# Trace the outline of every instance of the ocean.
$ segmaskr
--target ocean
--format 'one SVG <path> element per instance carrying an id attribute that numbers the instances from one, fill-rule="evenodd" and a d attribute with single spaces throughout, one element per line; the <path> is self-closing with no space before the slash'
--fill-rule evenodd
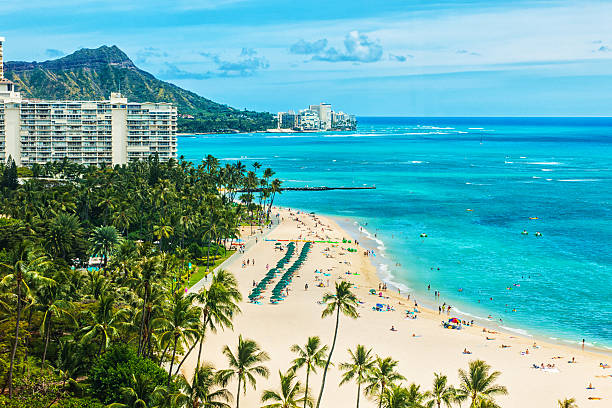
<path id="1" fill-rule="evenodd" d="M 285 186 L 376 186 L 376 190 L 355 190 L 316 192 L 286 192 L 277 197 L 276 204 L 333 216 L 356 237 L 361 226 L 370 238 L 361 241 L 373 249 L 380 276 L 404 292 L 432 305 L 434 289 L 441 291 L 441 299 L 469 318 L 489 320 L 503 329 L 569 343 L 585 342 L 596 347 L 612 349 L 612 156 L 612 118 L 360 118 L 355 132 L 330 132 L 311 134 L 265 134 L 197 135 L 179 137 L 178 154 L 197 163 L 209 153 L 229 163 L 240 160 L 250 167 L 256 161 L 274 170 Z"/>

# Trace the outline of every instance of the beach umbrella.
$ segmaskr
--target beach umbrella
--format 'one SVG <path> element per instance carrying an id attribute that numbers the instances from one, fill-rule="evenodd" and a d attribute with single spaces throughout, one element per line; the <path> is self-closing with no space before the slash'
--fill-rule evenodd
<path id="1" fill-rule="evenodd" d="M 455 318 L 452 318 L 447 321 L 450 323 L 460 324 L 461 323 L 459 319 Z"/>

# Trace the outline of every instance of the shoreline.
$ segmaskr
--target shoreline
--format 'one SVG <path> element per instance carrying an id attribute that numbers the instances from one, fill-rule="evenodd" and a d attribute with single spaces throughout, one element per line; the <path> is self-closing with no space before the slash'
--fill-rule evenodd
<path id="1" fill-rule="evenodd" d="M 389 356 L 398 361 L 398 371 L 407 377 L 404 386 L 414 382 L 421 385 L 421 391 L 429 389 L 434 372 L 447 375 L 450 384 L 456 385 L 459 380 L 457 369 L 466 368 L 469 361 L 482 359 L 501 372 L 499 383 L 508 387 L 509 396 L 497 399 L 502 407 L 553 406 L 559 398 L 575 397 L 581 407 L 601 406 L 587 398 L 592 397 L 612 399 L 612 369 L 605 370 L 599 364 L 612 362 L 610 358 L 588 349 L 581 351 L 566 345 L 558 345 L 545 341 L 534 344 L 534 338 L 506 333 L 496 327 L 492 330 L 477 322 L 460 330 L 443 329 L 441 323 L 457 313 L 441 314 L 427 307 L 419 294 L 417 319 L 408 318 L 403 309 L 412 310 L 413 305 L 391 288 L 383 292 L 383 298 L 370 294 L 370 289 L 376 289 L 381 280 L 370 256 L 363 254 L 368 244 L 364 238 L 358 238 L 359 244 L 342 243 L 342 238 L 353 239 L 348 229 L 342 227 L 333 216 L 314 214 L 301 209 L 275 207 L 273 212 L 281 214 L 282 221 L 268 236 L 269 240 L 261 240 L 223 267 L 234 274 L 245 300 L 240 303 L 242 313 L 235 316 L 233 328 L 209 334 L 204 348 L 204 359 L 218 368 L 225 368 L 227 363 L 221 351 L 226 344 L 234 348 L 238 335 L 255 340 L 271 356 L 267 364 L 272 374 L 269 378 L 257 380 L 257 391 L 249 390 L 244 399 L 246 406 L 258 406 L 262 390 L 278 388 L 277 372 L 286 370 L 295 356 L 289 349 L 292 344 L 303 344 L 308 336 L 319 336 L 323 344 L 330 345 L 335 319 L 321 317 L 323 294 L 333 290 L 334 281 L 349 281 L 360 302 L 357 309 L 360 316 L 357 320 L 342 317 L 333 362 L 337 364 L 350 358 L 347 349 L 353 350 L 358 343 L 373 349 L 373 353 L 384 357 Z M 255 282 L 262 279 L 266 273 L 285 253 L 276 250 L 275 242 L 295 239 L 300 250 L 303 246 L 303 240 L 328 240 L 313 245 L 304 263 L 292 280 L 288 296 L 277 304 L 270 304 L 271 286 L 264 290 L 263 299 L 258 303 L 250 303 L 247 298 Z M 327 374 L 329 387 L 323 399 L 323 406 L 348 406 L 346 392 L 351 392 L 352 385 L 334 391 L 341 379 L 341 373 L 335 365 Z M 189 379 L 194 371 L 196 355 L 191 354 L 186 360 L 182 371 Z M 321 371 L 311 376 L 310 386 L 315 393 L 320 385 Z M 392 309 L 382 311 L 373 310 L 376 303 L 388 304 Z M 364 397 L 362 407 L 374 407 L 375 403 Z M 591 382 L 596 389 L 585 389 Z M 250 265 L 242 263 L 248 259 L 252 261 Z M 336 245 L 326 241 L 340 241 Z"/>
<path id="2" fill-rule="evenodd" d="M 542 343 L 564 347 L 573 348 L 577 351 L 583 352 L 587 351 L 607 357 L 612 357 L 612 347 L 594 345 L 586 341 L 584 351 L 579 341 L 571 340 L 564 334 L 560 334 L 558 338 L 553 338 L 550 334 L 542 333 L 525 326 L 513 327 L 505 326 L 480 315 L 461 310 L 454 306 L 457 302 L 461 306 L 465 305 L 468 310 L 471 306 L 466 302 L 455 299 L 450 299 L 453 303 L 452 307 L 453 313 L 462 317 L 490 330 L 498 330 L 512 336 L 518 336 Z M 359 245 L 365 249 L 383 253 L 386 247 L 383 240 L 372 235 L 367 229 L 365 234 L 359 231 L 359 227 L 363 227 L 359 222 L 350 216 L 321 213 L 315 214 L 333 220 L 350 238 L 359 240 Z M 376 271 L 376 277 L 382 283 L 395 290 L 401 290 L 401 294 L 407 290 L 410 295 L 418 297 L 419 304 L 435 313 L 438 305 L 432 301 L 430 294 L 411 287 L 406 283 L 396 281 L 397 277 L 390 272 L 381 270 L 382 261 L 374 258 L 369 259 Z M 292 209 L 310 213 L 310 209 L 293 207 Z M 364 239 L 374 244 L 368 245 L 361 244 Z M 487 312 L 483 307 L 482 311 Z"/>

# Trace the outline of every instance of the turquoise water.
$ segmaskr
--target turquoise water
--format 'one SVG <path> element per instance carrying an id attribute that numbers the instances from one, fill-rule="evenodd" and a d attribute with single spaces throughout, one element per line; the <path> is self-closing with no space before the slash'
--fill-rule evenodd
<path id="1" fill-rule="evenodd" d="M 496 323 L 508 329 L 574 342 L 583 339 L 596 346 L 612 347 L 612 147 L 612 119 L 431 118 L 360 118 L 357 132 L 346 133 L 213 135 L 179 137 L 179 155 L 198 163 L 208 153 L 227 161 L 240 160 L 249 166 L 255 161 L 275 170 L 286 186 L 352 186 L 375 185 L 377 190 L 314 192 L 287 192 L 278 197 L 277 204 L 334 215 L 356 231 L 356 221 L 376 240 L 367 242 L 374 247 L 381 276 L 405 291 L 413 292 L 421 299 L 433 302 L 433 290 L 440 290 L 443 300 L 468 314 L 485 318 L 490 314 Z M 536 231 L 543 233 L 541 238 L 534 236 Z"/>

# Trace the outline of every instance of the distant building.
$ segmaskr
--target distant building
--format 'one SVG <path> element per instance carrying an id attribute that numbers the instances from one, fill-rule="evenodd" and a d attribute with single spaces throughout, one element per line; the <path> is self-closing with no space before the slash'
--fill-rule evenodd
<path id="1" fill-rule="evenodd" d="M 294 129 L 298 127 L 298 116 L 292 111 L 287 112 L 278 112 L 278 129 Z"/>
<path id="2" fill-rule="evenodd" d="M 319 117 L 321 130 L 330 130 L 332 127 L 332 109 L 331 104 L 323 103 L 317 105 L 309 105 L 309 109 L 317 112 Z"/>
<path id="3" fill-rule="evenodd" d="M 356 120 L 354 115 L 350 115 L 343 112 L 333 112 L 331 104 L 326 103 L 321 103 L 317 105 L 310 105 L 308 109 L 301 110 L 296 115 L 293 111 L 283 112 L 279 112 L 277 116 L 279 129 L 292 129 L 306 131 L 350 130 L 355 130 L 356 126 Z"/>
<path id="4" fill-rule="evenodd" d="M 0 69 L 0 160 L 5 161 L 11 156 L 19 166 L 23 166 L 66 159 L 83 164 L 125 164 L 130 161 L 144 159 L 156 153 L 161 161 L 166 161 L 177 156 L 177 142 L 176 135 L 177 108 L 170 103 L 143 103 L 129 102 L 118 93 L 111 93 L 109 100 L 97 101 L 49 101 L 33 99 L 24 99 L 15 90 L 12 82 L 4 78 L 2 69 Z M 0 68 L 2 66 L 2 46 L 5 38 L 0 37 Z"/>
<path id="5" fill-rule="evenodd" d="M 355 128 L 356 120 L 354 115 L 347 114 L 341 111 L 339 112 L 332 112 L 332 128 L 340 130 L 352 130 Z"/>
<path id="6" fill-rule="evenodd" d="M 312 131 L 321 129 L 319 116 L 317 112 L 309 109 L 299 111 L 298 124 L 299 129 L 306 131 Z"/>

